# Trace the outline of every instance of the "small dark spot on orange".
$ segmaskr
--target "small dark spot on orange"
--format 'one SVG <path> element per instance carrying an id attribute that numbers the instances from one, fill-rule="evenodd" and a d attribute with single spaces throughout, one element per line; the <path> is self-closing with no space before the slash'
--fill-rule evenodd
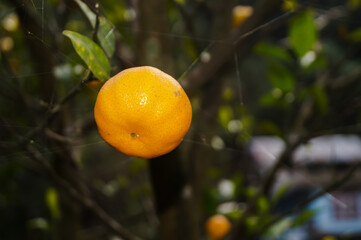
<path id="1" fill-rule="evenodd" d="M 137 134 L 132 132 L 131 134 L 130 132 L 131 137 L 134 138 L 138 138 L 140 136 Z"/>

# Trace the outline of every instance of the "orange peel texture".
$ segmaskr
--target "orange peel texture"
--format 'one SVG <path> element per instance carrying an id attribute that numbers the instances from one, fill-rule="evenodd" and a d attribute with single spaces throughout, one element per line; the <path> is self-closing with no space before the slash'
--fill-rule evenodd
<path id="1" fill-rule="evenodd" d="M 156 68 L 147 66 L 125 69 L 104 83 L 98 94 L 94 110 L 94 114 L 99 133 L 106 142 L 119 151 L 127 155 L 145 158 L 153 158 L 168 153 L 178 146 L 182 141 L 190 126 L 192 118 L 192 108 L 188 97 L 178 81 L 169 75 Z"/>

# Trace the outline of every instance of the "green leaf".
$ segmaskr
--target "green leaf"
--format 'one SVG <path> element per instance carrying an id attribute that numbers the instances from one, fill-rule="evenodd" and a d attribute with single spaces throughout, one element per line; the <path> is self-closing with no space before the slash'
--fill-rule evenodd
<path id="1" fill-rule="evenodd" d="M 272 205 L 276 204 L 285 194 L 289 188 L 290 187 L 290 183 L 286 183 L 284 184 L 277 189 L 277 190 L 272 197 L 271 202 Z"/>
<path id="2" fill-rule="evenodd" d="M 356 42 L 360 42 L 361 40 L 361 28 L 359 28 L 355 30 L 349 34 L 348 34 L 347 38 L 351 41 Z"/>
<path id="3" fill-rule="evenodd" d="M 274 239 L 278 238 L 277 239 L 290 228 L 292 224 L 292 220 L 289 218 L 284 218 L 275 224 L 267 231 L 265 235 L 270 238 Z"/>
<path id="4" fill-rule="evenodd" d="M 93 28 L 94 26 L 95 28 L 96 20 L 96 14 L 83 2 L 79 0 L 75 0 L 75 1 L 79 6 L 90 22 Z"/>
<path id="5" fill-rule="evenodd" d="M 107 19 L 101 16 L 99 18 L 99 24 L 98 28 L 97 37 L 100 43 L 100 44 L 106 53 L 108 57 L 110 57 L 114 54 L 115 48 L 115 33 L 114 35 L 115 28 Z M 81 9 L 88 19 L 94 29 L 96 26 L 96 14 L 83 2 L 79 0 L 75 0 Z"/>
<path id="6" fill-rule="evenodd" d="M 257 201 L 258 213 L 262 215 L 263 214 L 264 214 L 269 211 L 269 206 L 270 206 L 268 201 L 266 197 L 265 196 L 261 196 Z"/>
<path id="7" fill-rule="evenodd" d="M 231 107 L 227 105 L 225 106 L 221 106 L 219 109 L 218 116 L 219 120 L 223 127 L 227 129 L 228 124 L 229 122 L 233 117 L 233 111 Z"/>
<path id="8" fill-rule="evenodd" d="M 291 227 L 297 227 L 302 225 L 307 222 L 311 219 L 316 215 L 316 211 L 312 210 L 306 210 L 301 213 L 294 219 L 292 224 Z"/>
<path id="9" fill-rule="evenodd" d="M 249 187 L 245 189 L 245 195 L 249 198 L 253 197 L 253 195 L 254 197 L 256 193 L 256 189 L 253 187 Z"/>
<path id="10" fill-rule="evenodd" d="M 283 138 L 283 135 L 281 129 L 274 123 L 270 121 L 262 121 L 258 123 L 258 127 L 261 131 L 266 133 L 267 134 L 275 135 L 280 137 Z"/>
<path id="11" fill-rule="evenodd" d="M 83 60 L 87 65 L 90 70 L 91 70 L 95 77 L 102 81 L 109 79 L 110 69 L 110 65 L 106 56 L 101 48 L 89 38 L 82 35 L 78 33 L 66 30 L 67 31 L 62 31 L 64 35 L 70 38 L 75 49 L 78 54 Z"/>
<path id="12" fill-rule="evenodd" d="M 115 36 L 114 31 L 115 33 L 115 28 L 107 19 L 103 17 L 99 17 L 99 28 L 97 34 L 97 38 L 98 38 L 101 45 L 108 56 L 109 57 L 110 57 L 114 54 L 115 48 Z"/>
<path id="13" fill-rule="evenodd" d="M 232 211 L 231 211 L 227 213 L 226 212 L 226 216 L 230 218 L 230 219 L 237 220 L 241 218 L 243 211 L 241 210 L 234 210 Z"/>
<path id="14" fill-rule="evenodd" d="M 140 172 L 145 170 L 146 169 L 148 165 L 148 161 L 146 159 L 140 158 L 135 158 L 132 162 L 128 170 L 131 175 L 136 175 L 140 173 Z"/>
<path id="15" fill-rule="evenodd" d="M 260 42 L 254 47 L 254 51 L 258 54 L 268 56 L 275 57 L 279 59 L 283 60 L 287 62 L 290 62 L 292 59 L 288 52 L 284 49 L 278 46 L 273 45 L 268 43 L 263 42 Z"/>
<path id="16" fill-rule="evenodd" d="M 268 75 L 269 79 L 273 86 L 274 87 L 279 89 L 284 92 L 292 91 L 294 87 L 294 78 L 292 74 L 285 66 L 280 63 L 273 61 L 269 61 L 268 64 Z"/>
<path id="17" fill-rule="evenodd" d="M 323 87 L 319 85 L 315 85 L 312 89 L 312 95 L 318 109 L 321 114 L 321 115 L 325 115 L 327 113 L 329 104 L 327 95 Z"/>
<path id="18" fill-rule="evenodd" d="M 48 188 L 45 194 L 45 201 L 48 208 L 50 212 L 52 217 L 56 219 L 59 219 L 61 215 L 59 204 L 59 199 L 58 192 L 53 188 Z"/>
<path id="19" fill-rule="evenodd" d="M 315 23 L 310 11 L 304 11 L 295 16 L 291 21 L 289 31 L 290 43 L 293 49 L 299 57 L 303 56 L 312 49 L 317 40 L 317 31 Z"/>

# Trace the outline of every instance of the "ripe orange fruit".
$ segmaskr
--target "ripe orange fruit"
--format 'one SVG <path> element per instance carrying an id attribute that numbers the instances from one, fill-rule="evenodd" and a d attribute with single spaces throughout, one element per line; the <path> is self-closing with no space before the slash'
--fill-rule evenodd
<path id="1" fill-rule="evenodd" d="M 206 232 L 208 236 L 212 239 L 216 239 L 215 240 L 223 238 L 229 231 L 231 227 L 231 224 L 228 219 L 224 216 L 220 214 L 216 214 L 209 218 L 208 219 L 206 222 Z"/>
<path id="2" fill-rule="evenodd" d="M 237 28 L 238 27 L 249 17 L 253 14 L 253 8 L 252 6 L 248 6 L 238 5 L 239 6 L 235 6 L 232 11 L 232 24 L 233 28 Z"/>
<path id="3" fill-rule="evenodd" d="M 145 158 L 153 158 L 168 153 L 178 146 L 189 129 L 192 117 L 192 110 L 190 102 L 186 94 L 180 84 L 174 78 L 158 69 L 150 66 L 143 66 L 127 69 L 122 71 L 104 83 L 98 94 L 94 111 L 95 120 L 100 134 L 106 142 L 121 152 L 127 155 Z"/>

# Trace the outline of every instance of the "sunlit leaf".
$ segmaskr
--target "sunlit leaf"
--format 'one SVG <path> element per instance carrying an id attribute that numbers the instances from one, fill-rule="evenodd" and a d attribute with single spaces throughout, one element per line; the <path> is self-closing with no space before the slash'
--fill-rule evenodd
<path id="1" fill-rule="evenodd" d="M 100 44 L 106 53 L 108 57 L 110 57 L 114 54 L 115 48 L 115 36 L 114 32 L 115 28 L 107 19 L 101 16 L 99 18 L 99 24 L 98 28 L 97 37 L 100 43 Z M 75 0 L 81 9 L 88 19 L 94 29 L 96 26 L 96 14 L 83 2 L 79 0 Z"/>
<path id="2" fill-rule="evenodd" d="M 254 51 L 258 54 L 274 57 L 288 62 L 292 60 L 291 56 L 289 54 L 285 49 L 278 46 L 273 45 L 268 43 L 262 42 L 259 43 L 254 46 Z"/>
<path id="3" fill-rule="evenodd" d="M 91 70 L 95 77 L 102 81 L 109 79 L 110 69 L 110 65 L 106 56 L 101 48 L 89 38 L 82 35 L 78 33 L 66 30 L 62 33 L 66 36 L 70 38 L 75 49 L 78 54 L 83 60 L 87 65 L 90 70 Z"/>
<path id="4" fill-rule="evenodd" d="M 290 24 L 289 32 L 290 42 L 293 49 L 300 58 L 312 49 L 317 40 L 317 32 L 315 23 L 310 11 L 303 11 L 293 18 Z"/>
<path id="5" fill-rule="evenodd" d="M 294 78 L 292 74 L 283 64 L 273 61 L 269 61 L 268 64 L 268 77 L 274 88 L 277 88 L 285 92 L 292 91 L 294 87 Z"/>
<path id="6" fill-rule="evenodd" d="M 60 210 L 59 203 L 59 199 L 58 192 L 53 188 L 48 188 L 45 194 L 45 201 L 48 208 L 50 212 L 52 217 L 56 219 L 60 218 L 61 213 Z"/>

